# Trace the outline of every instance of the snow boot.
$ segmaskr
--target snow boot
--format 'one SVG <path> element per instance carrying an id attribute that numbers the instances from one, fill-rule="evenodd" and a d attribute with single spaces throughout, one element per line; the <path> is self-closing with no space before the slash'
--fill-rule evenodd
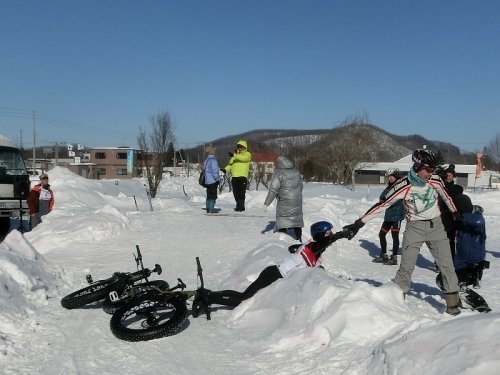
<path id="1" fill-rule="evenodd" d="M 383 264 L 388 265 L 395 265 L 399 264 L 397 262 L 397 256 L 395 255 L 391 255 L 387 260 L 383 262 Z"/>
<path id="2" fill-rule="evenodd" d="M 215 213 L 215 200 L 210 200 L 212 199 L 208 200 L 207 201 L 207 213 Z"/>
<path id="3" fill-rule="evenodd" d="M 446 312 L 447 313 L 454 316 L 460 314 L 461 312 L 460 308 L 461 304 L 460 298 L 458 292 L 454 292 L 452 293 L 445 293 L 444 296 L 447 305 Z"/>
<path id="4" fill-rule="evenodd" d="M 386 263 L 389 259 L 388 255 L 386 253 L 382 253 L 380 256 L 373 259 L 372 262 L 377 263 Z"/>

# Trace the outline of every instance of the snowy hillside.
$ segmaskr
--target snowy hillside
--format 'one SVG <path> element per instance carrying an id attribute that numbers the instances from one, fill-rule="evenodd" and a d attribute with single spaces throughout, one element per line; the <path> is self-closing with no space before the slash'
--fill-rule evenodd
<path id="1" fill-rule="evenodd" d="M 135 271 L 134 253 L 136 244 L 140 246 L 147 268 L 161 263 L 164 273 L 152 279 L 164 279 L 173 285 L 180 276 L 189 288 L 197 288 L 195 256 L 201 257 L 207 288 L 243 290 L 268 265 L 281 261 L 288 254 L 287 247 L 295 241 L 286 235 L 273 233 L 274 205 L 264 212 L 263 206 L 266 190 L 247 192 L 247 212 L 235 214 L 233 196 L 225 190 L 215 205 L 231 216 L 207 216 L 203 211 L 205 192 L 194 179 L 165 179 L 151 212 L 142 181 L 88 181 L 60 167 L 48 172 L 56 199 L 55 208 L 36 229 L 23 235 L 14 229 L 0 246 L 0 373 L 7 374 L 360 374 L 496 374 L 500 365 L 500 259 L 500 236 L 496 230 L 500 223 L 500 192 L 470 194 L 473 202 L 484 206 L 487 225 L 487 257 L 492 267 L 484 273 L 481 293 L 493 309 L 492 313 L 482 314 L 465 310 L 457 318 L 446 315 L 443 297 L 434 280 L 433 261 L 427 248 L 422 249 L 414 274 L 412 291 L 404 301 L 400 290 L 391 282 L 398 267 L 371 263 L 378 252 L 378 230 L 383 218 L 370 221 L 352 241 L 341 240 L 332 245 L 324 255 L 325 269 L 304 269 L 276 282 L 233 310 L 223 307 L 214 307 L 211 320 L 190 317 L 179 333 L 173 336 L 147 342 L 131 343 L 115 339 L 109 328 L 110 317 L 95 305 L 83 309 L 65 310 L 60 305 L 61 297 L 86 285 L 85 275 L 90 273 L 95 280 L 108 277 L 115 271 Z M 306 184 L 304 192 L 304 240 L 309 238 L 307 228 L 317 220 L 329 220 L 338 228 L 352 222 L 376 201 L 382 187 L 358 187 L 355 192 L 329 184 Z"/>

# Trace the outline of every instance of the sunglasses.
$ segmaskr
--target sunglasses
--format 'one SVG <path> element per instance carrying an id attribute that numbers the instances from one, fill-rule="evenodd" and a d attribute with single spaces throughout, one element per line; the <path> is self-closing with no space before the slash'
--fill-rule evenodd
<path id="1" fill-rule="evenodd" d="M 426 166 L 422 166 L 418 169 L 421 170 L 425 170 L 426 172 L 431 174 L 434 173 L 435 169 L 435 168 L 430 167 Z"/>
<path id="2" fill-rule="evenodd" d="M 235 147 L 240 148 L 245 148 L 245 147 L 241 145 L 238 145 Z"/>

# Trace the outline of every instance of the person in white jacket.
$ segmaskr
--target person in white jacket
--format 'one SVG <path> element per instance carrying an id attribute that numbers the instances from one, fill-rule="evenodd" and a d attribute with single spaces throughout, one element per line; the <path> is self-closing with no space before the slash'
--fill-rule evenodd
<path id="1" fill-rule="evenodd" d="M 443 276 L 443 287 L 447 307 L 446 312 L 452 315 L 460 314 L 460 300 L 458 292 L 459 288 L 454 266 L 449 247 L 449 242 L 440 216 L 441 212 L 438 203 L 439 195 L 452 213 L 456 214 L 457 210 L 452 200 L 447 193 L 439 176 L 433 174 L 437 164 L 436 156 L 429 150 L 423 149 L 416 149 L 412 156 L 413 165 L 407 176 L 395 183 L 387 193 L 385 200 L 380 201 L 370 208 L 363 216 L 344 228 L 351 231 L 350 239 L 352 239 L 364 224 L 399 200 L 403 200 L 405 207 L 407 224 L 403 237 L 401 263 L 394 280 L 405 294 L 410 290 L 411 278 L 421 246 L 425 243 L 428 247 L 438 266 Z"/>
<path id="2" fill-rule="evenodd" d="M 214 291 L 207 289 L 199 289 L 197 297 L 193 301 L 193 310 L 197 316 L 200 310 L 214 304 L 224 305 L 233 307 L 238 305 L 243 301 L 253 296 L 260 290 L 268 286 L 281 278 L 296 270 L 308 267 L 319 267 L 321 264 L 321 257 L 326 248 L 341 238 L 348 238 L 349 231 L 344 230 L 334 233 L 332 231 L 333 227 L 331 223 L 322 221 L 312 224 L 311 229 L 312 240 L 304 244 L 296 244 L 289 247 L 290 255 L 283 260 L 279 265 L 272 265 L 267 267 L 259 274 L 258 278 L 247 287 L 245 291 L 241 292 L 232 290 Z"/>

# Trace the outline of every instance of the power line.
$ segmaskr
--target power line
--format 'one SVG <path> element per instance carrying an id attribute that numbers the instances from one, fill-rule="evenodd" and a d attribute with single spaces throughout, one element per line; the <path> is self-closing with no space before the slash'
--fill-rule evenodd
<path id="1" fill-rule="evenodd" d="M 127 139 L 132 140 L 136 140 L 137 136 L 130 134 L 123 134 L 122 130 L 118 135 L 116 129 L 111 129 L 99 126 L 93 126 L 80 122 L 66 119 L 41 112 L 36 111 L 37 117 L 37 124 L 45 124 L 60 128 L 81 132 L 88 134 L 89 133 L 99 135 L 104 135 L 112 137 L 116 139 L 125 140 Z M 0 107 L 0 116 L 31 119 L 34 111 L 25 109 L 15 108 Z"/>
<path id="2" fill-rule="evenodd" d="M 112 135 L 116 134 L 116 129 L 105 128 L 100 126 L 95 126 L 89 125 L 84 123 L 66 119 L 47 114 L 39 111 L 35 111 L 37 115 L 38 120 L 48 124 L 53 125 L 57 127 L 67 128 L 75 130 L 88 132 L 89 130 L 93 130 L 101 134 L 108 132 Z M 8 108 L 0 107 L 0 115 L 4 115 L 18 117 L 25 117 L 31 119 L 33 111 L 31 110 Z"/>

